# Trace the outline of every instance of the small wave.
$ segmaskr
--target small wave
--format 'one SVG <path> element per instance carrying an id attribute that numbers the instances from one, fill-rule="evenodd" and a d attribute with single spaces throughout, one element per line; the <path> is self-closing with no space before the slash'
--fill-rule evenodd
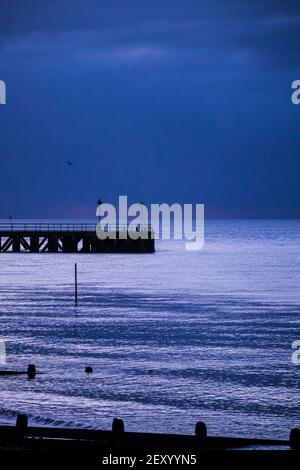
<path id="1" fill-rule="evenodd" d="M 0 408 L 0 416 L 6 418 L 16 418 L 16 417 L 18 413 L 14 410 L 2 408 Z"/>
<path id="2" fill-rule="evenodd" d="M 58 427 L 75 427 L 75 423 L 61 420 L 34 415 L 25 412 L 21 410 L 15 410 L 4 408 L 0 408 L 0 420 L 9 423 L 13 423 L 15 420 L 18 414 L 27 414 L 28 417 L 29 425 L 34 425 L 34 424 L 43 426 Z"/>

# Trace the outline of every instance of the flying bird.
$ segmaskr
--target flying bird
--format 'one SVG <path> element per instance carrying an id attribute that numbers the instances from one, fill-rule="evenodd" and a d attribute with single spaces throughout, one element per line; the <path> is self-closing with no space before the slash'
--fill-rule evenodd
<path id="1" fill-rule="evenodd" d="M 73 165 L 72 161 L 68 160 L 66 162 L 68 166 L 72 166 Z"/>

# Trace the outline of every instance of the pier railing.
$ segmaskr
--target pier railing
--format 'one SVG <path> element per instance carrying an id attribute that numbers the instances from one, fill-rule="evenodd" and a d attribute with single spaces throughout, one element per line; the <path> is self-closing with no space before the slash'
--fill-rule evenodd
<path id="1" fill-rule="evenodd" d="M 39 223 L 0 223 L 0 233 L 3 232 L 95 232 L 96 230 L 97 223 L 43 223 L 45 222 Z M 128 230 L 129 226 L 125 224 L 119 224 L 115 225 L 111 224 L 103 224 L 103 229 L 107 231 L 124 231 Z M 140 230 L 151 230 L 151 225 L 142 225 Z"/>
<path id="2" fill-rule="evenodd" d="M 30 232 L 41 231 L 96 231 L 96 224 L 88 223 L 0 223 L 0 231 L 5 231 L 18 232 L 22 231 L 26 232 L 26 231 Z"/>

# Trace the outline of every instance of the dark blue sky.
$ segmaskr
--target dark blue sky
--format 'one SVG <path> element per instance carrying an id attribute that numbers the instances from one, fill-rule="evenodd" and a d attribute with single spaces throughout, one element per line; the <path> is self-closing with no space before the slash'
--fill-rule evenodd
<path id="1" fill-rule="evenodd" d="M 7 105 L 0 107 L 1 170 L 0 175 L 0 217 L 93 217 L 98 196 L 108 202 L 114 202 L 119 194 L 127 194 L 130 201 L 161 202 L 205 202 L 207 216 L 296 217 L 300 215 L 300 106 L 291 105 L 291 81 L 300 78 L 300 2 L 285 0 L 158 0 L 0 0 L 0 78 L 7 83 Z M 67 166 L 66 160 L 71 160 L 74 166 Z"/>

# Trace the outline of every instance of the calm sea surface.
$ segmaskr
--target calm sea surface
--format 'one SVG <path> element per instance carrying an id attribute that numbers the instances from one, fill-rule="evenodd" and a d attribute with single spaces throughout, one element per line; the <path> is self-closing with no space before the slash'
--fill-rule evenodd
<path id="1" fill-rule="evenodd" d="M 22 377 L 0 377 L 0 423 L 13 422 L 17 412 L 28 413 L 31 424 L 69 426 L 110 429 L 113 417 L 124 418 L 126 430 L 193 433 L 196 420 L 206 421 L 210 434 L 274 437 L 288 437 L 290 427 L 300 426 L 300 367 L 291 363 L 291 342 L 300 338 L 300 220 L 220 220 L 206 222 L 205 248 L 199 252 L 185 252 L 184 242 L 172 241 L 157 242 L 156 254 L 136 255 L 0 254 L 0 338 L 6 342 L 7 363 L 0 365 L 2 369 L 26 368 L 28 363 L 34 363 L 42 374 L 32 381 Z M 79 292 L 79 306 L 75 309 L 73 299 L 74 262 L 78 262 Z M 84 369 L 88 364 L 94 368 L 94 374 L 86 375 Z"/>

